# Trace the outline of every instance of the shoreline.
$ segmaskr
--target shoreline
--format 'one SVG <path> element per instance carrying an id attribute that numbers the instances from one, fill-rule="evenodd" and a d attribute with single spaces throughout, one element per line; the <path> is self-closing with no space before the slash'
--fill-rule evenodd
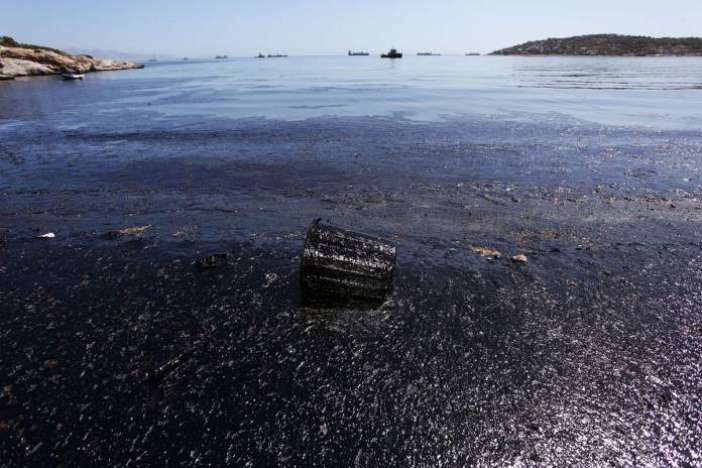
<path id="1" fill-rule="evenodd" d="M 144 65 L 128 61 L 96 58 L 86 55 L 71 55 L 58 51 L 45 49 L 24 47 L 19 46 L 15 47 L 0 46 L 0 79 L 9 80 L 21 77 L 46 76 L 60 75 L 64 73 L 79 73 L 83 74 L 106 71 L 118 71 L 144 68 Z"/>
<path id="2" fill-rule="evenodd" d="M 527 266 L 473 255 L 480 266 L 445 257 L 452 247 L 433 245 L 421 253 L 401 249 L 394 293 L 383 306 L 369 311 L 312 309 L 301 306 L 298 265 L 303 239 L 194 241 L 151 232 L 112 240 L 69 238 L 54 242 L 8 236 L 0 245 L 4 313 L 0 319 L 7 351 L 0 359 L 0 367 L 8 369 L 0 404 L 8 436 L 0 439 L 8 463 L 29 466 L 59 465 L 68 458 L 81 467 L 109 457 L 117 465 L 133 460 L 155 465 L 187 460 L 193 452 L 210 465 L 223 465 L 227 454 L 235 451 L 237 464 L 282 458 L 296 466 L 323 455 L 326 466 L 350 466 L 362 451 L 366 467 L 372 459 L 421 462 L 449 450 L 469 465 L 485 459 L 499 466 L 527 458 L 544 466 L 562 466 L 583 460 L 618 461 L 632 451 L 655 450 L 659 433 L 672 437 L 665 453 L 651 458 L 657 461 L 688 460 L 686 453 L 699 413 L 698 349 L 702 346 L 702 323 L 699 319 L 700 246 L 678 242 L 667 247 L 640 243 L 555 252 L 555 245 L 530 254 Z M 227 261 L 210 271 L 197 268 L 196 259 L 214 253 L 226 255 Z M 436 426 L 451 428 L 449 439 L 432 439 Z M 520 433 L 519 443 L 490 446 L 491 439 L 511 441 Z M 256 445 L 262 434 L 272 445 Z M 616 445 L 598 452 L 606 440 Z M 621 267 L 600 269 L 602 263 Z M 61 452 L 50 448 L 63 443 Z"/>

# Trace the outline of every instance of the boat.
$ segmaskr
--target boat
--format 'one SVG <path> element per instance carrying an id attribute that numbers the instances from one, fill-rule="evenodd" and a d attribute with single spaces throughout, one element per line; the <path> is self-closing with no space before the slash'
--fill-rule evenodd
<path id="1" fill-rule="evenodd" d="M 403 58 L 403 54 L 399 52 L 394 48 L 392 48 L 387 54 L 383 54 L 382 53 L 381 58 L 397 59 Z"/>
<path id="2" fill-rule="evenodd" d="M 353 51 L 349 50 L 348 52 L 348 56 L 367 56 L 371 55 L 367 52 L 359 51 Z"/>
<path id="3" fill-rule="evenodd" d="M 215 59 L 226 59 L 229 57 L 226 55 L 219 55 L 215 56 Z"/>
<path id="4" fill-rule="evenodd" d="M 260 53 L 254 58 L 257 58 L 261 59 L 266 58 L 264 57 L 266 56 L 261 53 Z"/>
<path id="5" fill-rule="evenodd" d="M 188 57 L 185 57 L 181 60 L 186 61 L 190 60 L 189 59 Z"/>
<path id="6" fill-rule="evenodd" d="M 429 52 L 421 52 L 417 53 L 417 56 L 441 56 L 441 54 Z"/>
<path id="7" fill-rule="evenodd" d="M 480 56 L 481 54 L 477 52 L 470 52 L 472 53 L 467 53 L 464 55 L 469 56 Z"/>
<path id="8" fill-rule="evenodd" d="M 84 79 L 85 74 L 71 73 L 63 73 L 62 76 L 64 80 L 80 80 Z"/>
<path id="9" fill-rule="evenodd" d="M 270 54 L 266 57 L 271 58 L 287 58 L 288 56 L 289 55 L 279 54 Z"/>

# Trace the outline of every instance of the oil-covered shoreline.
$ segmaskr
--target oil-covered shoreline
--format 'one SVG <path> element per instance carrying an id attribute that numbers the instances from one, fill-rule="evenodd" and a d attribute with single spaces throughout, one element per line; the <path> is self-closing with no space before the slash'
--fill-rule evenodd
<path id="1" fill-rule="evenodd" d="M 0 409 L 2 466 L 147 465 L 358 466 L 575 465 L 579 464 L 692 465 L 700 462 L 702 307 L 700 168 L 702 134 L 695 131 L 661 131 L 567 123 L 458 119 L 429 124 L 378 118 L 324 118 L 295 122 L 253 120 L 171 126 L 166 122 L 130 132 L 89 129 L 23 128 L 1 143 L 0 224 L 0 292 L 2 299 L 0 376 L 4 389 Z M 395 292 L 383 306 L 372 311 L 314 310 L 300 306 L 299 265 L 305 227 L 316 217 L 391 239 L 399 247 Z M 213 269 L 198 268 L 196 260 L 211 253 L 225 253 L 226 260 Z M 525 254 L 529 262 L 517 265 L 510 256 Z M 50 231 L 55 239 L 35 238 Z"/>

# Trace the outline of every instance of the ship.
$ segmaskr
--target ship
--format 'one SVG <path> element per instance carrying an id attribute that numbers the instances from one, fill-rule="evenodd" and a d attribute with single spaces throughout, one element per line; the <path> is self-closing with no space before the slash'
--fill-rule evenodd
<path id="1" fill-rule="evenodd" d="M 481 54 L 477 52 L 470 52 L 472 53 L 467 53 L 464 55 L 469 56 L 480 56 Z"/>
<path id="2" fill-rule="evenodd" d="M 367 56 L 371 55 L 367 52 L 359 51 L 353 51 L 349 50 L 348 52 L 348 56 Z"/>
<path id="3" fill-rule="evenodd" d="M 287 58 L 288 56 L 289 55 L 279 54 L 269 54 L 268 53 L 267 58 Z"/>
<path id="4" fill-rule="evenodd" d="M 264 57 L 266 56 L 261 53 L 260 53 L 255 57 L 261 59 L 266 58 Z"/>
<path id="5" fill-rule="evenodd" d="M 388 53 L 384 54 L 381 55 L 381 58 L 397 59 L 401 59 L 403 56 L 403 54 L 399 52 L 394 48 L 392 48 Z"/>
<path id="6" fill-rule="evenodd" d="M 76 73 L 72 72 L 67 72 L 62 74 L 63 79 L 66 80 L 83 80 L 85 75 L 83 74 Z"/>
<path id="7" fill-rule="evenodd" d="M 417 53 L 417 56 L 441 56 L 441 54 L 429 52 L 421 52 Z"/>
<path id="8" fill-rule="evenodd" d="M 214 58 L 217 59 L 228 59 L 228 56 L 226 55 L 218 55 Z"/>

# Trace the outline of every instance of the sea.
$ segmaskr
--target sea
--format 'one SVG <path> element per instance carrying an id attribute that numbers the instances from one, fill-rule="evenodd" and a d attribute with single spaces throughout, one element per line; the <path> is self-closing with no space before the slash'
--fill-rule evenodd
<path id="1" fill-rule="evenodd" d="M 144 129 L 161 119 L 196 117 L 201 120 L 265 118 L 271 120 L 301 120 L 328 116 L 363 117 L 367 116 L 429 121 L 465 116 L 479 116 L 487 119 L 518 118 L 547 120 L 572 118 L 600 124 L 652 128 L 697 128 L 701 125 L 698 98 L 702 85 L 702 59 L 692 58 L 417 56 L 410 55 L 400 60 L 384 60 L 377 57 L 295 57 L 272 59 L 238 58 L 223 60 L 197 60 L 148 63 L 144 70 L 91 74 L 83 81 L 66 83 L 56 77 L 25 79 L 3 84 L 0 93 L 3 128 L 24 122 L 45 121 L 60 129 L 95 128 L 104 125 L 116 130 Z"/>

